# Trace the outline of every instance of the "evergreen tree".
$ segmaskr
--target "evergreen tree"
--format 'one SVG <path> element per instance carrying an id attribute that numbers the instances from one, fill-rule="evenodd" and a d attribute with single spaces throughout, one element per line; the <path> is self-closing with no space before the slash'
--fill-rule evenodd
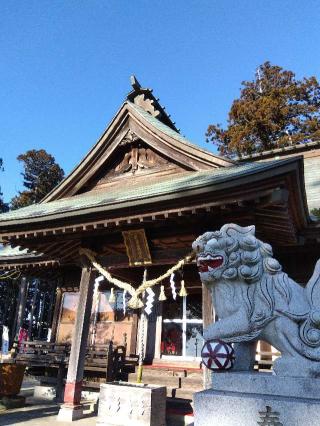
<path id="1" fill-rule="evenodd" d="M 294 73 L 266 62 L 258 68 L 254 81 L 243 81 L 239 99 L 233 101 L 228 117 L 228 124 L 225 130 L 219 125 L 212 124 L 208 127 L 206 135 L 207 139 L 217 145 L 220 153 L 227 156 L 244 155 L 280 147 L 312 141 L 320 138 L 320 87 L 316 77 L 305 78 L 297 80 Z"/>
<path id="2" fill-rule="evenodd" d="M 20 194 L 11 200 L 11 208 L 15 209 L 27 206 L 41 201 L 64 177 L 64 172 L 60 166 L 55 162 L 55 158 L 42 149 L 40 150 L 30 150 L 25 153 L 20 155 L 17 157 L 18 161 L 22 162 L 24 171 L 22 172 L 23 180 L 23 184 L 26 190 L 18 193 Z"/>

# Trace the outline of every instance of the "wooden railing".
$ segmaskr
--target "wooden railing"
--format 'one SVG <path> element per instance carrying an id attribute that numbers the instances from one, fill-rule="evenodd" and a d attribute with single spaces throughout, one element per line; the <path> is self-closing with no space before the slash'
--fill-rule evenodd
<path id="1" fill-rule="evenodd" d="M 54 343 L 39 341 L 24 341 L 19 343 L 15 341 L 12 353 L 16 363 L 26 364 L 29 367 L 41 367 L 58 369 L 57 377 L 61 382 L 65 375 L 68 366 L 71 346 L 70 344 Z M 112 341 L 105 344 L 89 345 L 86 352 L 84 369 L 88 374 L 93 373 L 102 374 L 106 381 L 112 381 L 117 379 L 122 374 L 125 361 L 125 347 L 121 346 L 113 347 Z"/>

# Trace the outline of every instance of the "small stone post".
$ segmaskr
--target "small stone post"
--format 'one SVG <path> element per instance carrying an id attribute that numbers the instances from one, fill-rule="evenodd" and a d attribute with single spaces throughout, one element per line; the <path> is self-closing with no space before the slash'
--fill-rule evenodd
<path id="1" fill-rule="evenodd" d="M 81 392 L 83 377 L 85 357 L 87 348 L 88 338 L 90 323 L 90 318 L 92 306 L 94 281 L 94 273 L 91 268 L 83 267 L 80 284 L 80 293 L 75 325 L 73 333 L 71 350 L 64 396 L 64 403 L 60 409 L 58 417 L 58 421 L 72 421 L 83 417 L 83 408 L 81 404 Z"/>

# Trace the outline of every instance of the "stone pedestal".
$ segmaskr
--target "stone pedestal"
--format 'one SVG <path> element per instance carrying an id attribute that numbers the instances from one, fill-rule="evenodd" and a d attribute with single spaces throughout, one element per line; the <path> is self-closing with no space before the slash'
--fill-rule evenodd
<path id="1" fill-rule="evenodd" d="M 320 379 L 293 377 L 281 377 L 266 373 L 253 373 L 231 372 L 229 373 L 214 373 L 212 379 L 213 389 L 200 392 L 194 395 L 195 426 L 237 426 L 241 425 L 250 426 L 262 425 L 287 426 L 318 426 L 320 422 Z"/>
<path id="2" fill-rule="evenodd" d="M 62 422 L 70 422 L 83 418 L 83 406 L 82 404 L 78 405 L 72 404 L 62 404 L 60 408 L 57 419 L 57 421 Z"/>
<path id="3" fill-rule="evenodd" d="M 114 383 L 102 384 L 100 388 L 100 393 L 97 426 L 121 426 L 125 425 L 136 426 L 166 426 L 165 418 L 166 414 L 166 387 L 162 387 L 153 385 L 139 384 L 133 384 L 118 382 L 112 382 Z"/>

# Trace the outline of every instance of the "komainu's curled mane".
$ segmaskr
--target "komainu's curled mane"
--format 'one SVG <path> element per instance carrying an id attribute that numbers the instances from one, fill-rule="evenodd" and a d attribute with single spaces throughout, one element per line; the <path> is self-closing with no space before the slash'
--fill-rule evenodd
<path id="1" fill-rule="evenodd" d="M 256 238 L 254 226 L 244 227 L 233 224 L 226 224 L 218 231 L 205 233 L 193 243 L 193 248 L 197 254 L 197 264 L 202 282 L 211 289 L 213 301 L 219 320 L 208 327 L 203 333 L 206 340 L 221 339 L 227 342 L 242 342 L 260 339 L 267 341 L 282 353 L 282 363 L 287 359 L 308 362 L 320 369 L 320 313 L 320 260 L 316 263 L 315 272 L 305 288 L 288 277 L 277 260 L 273 258 L 272 247 Z"/>

